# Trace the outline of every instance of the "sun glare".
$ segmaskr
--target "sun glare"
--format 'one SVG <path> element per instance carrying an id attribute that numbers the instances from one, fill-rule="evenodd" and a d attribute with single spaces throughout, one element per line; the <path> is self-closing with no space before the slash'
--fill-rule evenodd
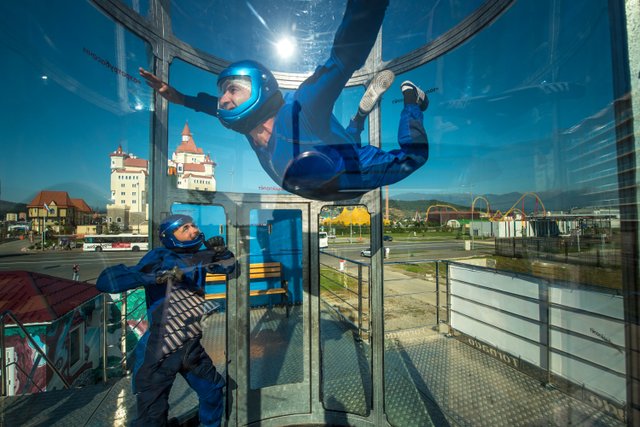
<path id="1" fill-rule="evenodd" d="M 276 45 L 276 49 L 278 54 L 281 58 L 286 59 L 292 56 L 295 51 L 295 42 L 288 37 L 284 37 L 278 41 Z"/>

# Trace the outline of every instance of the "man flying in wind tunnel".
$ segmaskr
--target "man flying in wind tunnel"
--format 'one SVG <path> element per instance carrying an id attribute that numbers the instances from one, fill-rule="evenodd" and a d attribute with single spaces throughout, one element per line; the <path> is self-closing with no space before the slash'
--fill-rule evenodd
<path id="1" fill-rule="evenodd" d="M 140 74 L 152 88 L 169 101 L 218 117 L 224 126 L 245 135 L 267 174 L 280 186 L 290 192 L 309 199 L 329 201 L 356 198 L 373 189 L 400 181 L 425 164 L 428 158 L 428 140 L 423 124 L 423 113 L 429 104 L 426 94 L 409 80 L 400 85 L 405 104 L 399 120 L 398 137 L 400 149 L 385 151 L 369 145 L 362 147 L 360 139 L 366 117 L 393 80 L 394 74 L 387 69 L 375 76 L 365 92 L 359 106 L 359 110 L 345 130 L 332 113 L 335 102 L 353 73 L 363 66 L 374 44 L 388 5 L 388 0 L 348 0 L 343 19 L 337 31 L 329 59 L 304 81 L 296 91 L 283 97 L 274 75 L 258 62 L 246 60 L 234 63 L 221 72 L 218 78 L 218 98 L 201 92 L 195 97 L 184 95 L 141 67 Z"/>

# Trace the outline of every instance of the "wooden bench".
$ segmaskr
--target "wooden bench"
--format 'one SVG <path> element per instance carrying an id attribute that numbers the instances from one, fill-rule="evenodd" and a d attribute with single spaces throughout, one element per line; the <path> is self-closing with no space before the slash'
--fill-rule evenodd
<path id="1" fill-rule="evenodd" d="M 288 290 L 288 281 L 283 278 L 282 264 L 279 262 L 269 262 L 265 263 L 256 263 L 250 264 L 250 271 L 249 273 L 250 285 L 252 281 L 272 281 L 268 279 L 279 279 L 279 283 L 280 287 L 276 287 L 264 289 L 250 289 L 249 296 L 269 296 L 269 301 L 271 301 L 271 295 L 282 295 L 286 310 L 287 317 L 289 317 Z M 226 284 L 227 278 L 225 274 L 217 274 L 207 273 L 206 279 L 207 284 Z M 226 299 L 226 292 L 210 293 L 205 294 L 205 300 Z"/>

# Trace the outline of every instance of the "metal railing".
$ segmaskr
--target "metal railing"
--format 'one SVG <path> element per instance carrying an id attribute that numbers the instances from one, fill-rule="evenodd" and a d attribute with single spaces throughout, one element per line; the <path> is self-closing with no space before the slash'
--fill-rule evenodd
<path id="1" fill-rule="evenodd" d="M 396 321 L 385 321 L 385 332 L 395 332 L 401 330 L 428 327 L 439 330 L 449 322 L 448 269 L 441 270 L 441 265 L 444 261 L 428 259 L 424 260 L 384 262 L 385 316 L 389 313 Z M 370 305 L 369 293 L 371 288 L 369 264 L 323 252 L 320 264 L 320 285 L 322 293 L 326 295 L 325 300 L 332 300 L 328 305 L 345 321 L 356 328 L 361 339 L 367 338 L 370 331 L 369 321 Z M 398 317 L 413 315 L 417 308 L 426 314 L 412 322 Z M 433 267 L 424 267 L 432 263 Z"/>
<path id="2" fill-rule="evenodd" d="M 545 384 L 554 386 L 586 402 L 605 401 L 610 413 L 624 420 L 624 394 L 619 391 L 624 389 L 626 375 L 624 339 L 623 297 L 617 291 L 600 287 L 561 282 L 555 283 L 538 277 L 515 273 L 499 272 L 487 268 L 450 262 L 452 286 L 450 296 L 453 300 L 451 309 L 452 319 L 450 323 L 456 335 L 479 350 L 539 379 Z"/>
<path id="3" fill-rule="evenodd" d="M 449 310 L 447 293 L 447 269 L 442 270 L 441 266 L 445 261 L 430 259 L 384 262 L 384 277 L 385 333 L 390 333 L 405 330 L 429 328 L 440 331 L 442 325 L 447 324 L 449 317 Z"/>
<path id="4" fill-rule="evenodd" d="M 128 299 L 136 294 L 137 290 L 123 292 L 117 300 L 109 298 L 104 294 L 103 304 L 103 338 L 102 342 L 103 372 L 103 382 L 109 379 L 108 370 L 121 370 L 122 375 L 126 375 L 128 368 L 128 356 L 131 350 L 127 348 L 127 335 L 129 331 L 137 328 L 139 324 L 145 320 L 146 316 L 146 310 L 144 310 L 145 315 L 136 318 L 137 322 L 130 327 L 128 322 L 131 313 L 139 313 L 142 306 L 146 304 L 144 298 L 140 298 L 140 301 L 136 305 L 131 306 Z M 108 344 L 108 328 L 119 325 L 120 335 L 119 345 L 121 356 L 119 362 L 113 366 L 109 366 L 108 359 L 108 349 L 115 346 Z M 109 315 L 111 306 L 116 306 L 120 305 L 120 317 L 117 319 L 111 319 Z"/>
<path id="5" fill-rule="evenodd" d="M 349 323 L 354 323 L 345 312 L 353 312 L 355 319 L 354 326 L 357 328 L 359 339 L 368 339 L 370 330 L 369 323 L 370 301 L 369 297 L 370 285 L 370 266 L 364 263 L 348 259 L 327 253 L 322 254 L 337 261 L 332 265 L 320 260 L 320 286 L 323 292 L 328 293 L 336 303 L 328 305 L 341 317 Z M 323 274 L 323 269 L 333 273 L 331 278 L 327 273 Z M 340 282 L 335 281 L 336 277 L 340 277 Z"/>

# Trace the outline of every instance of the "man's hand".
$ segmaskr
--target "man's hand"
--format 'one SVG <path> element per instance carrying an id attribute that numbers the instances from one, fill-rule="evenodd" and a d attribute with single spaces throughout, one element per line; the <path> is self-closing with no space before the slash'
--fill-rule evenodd
<path id="1" fill-rule="evenodd" d="M 176 266 L 169 270 L 164 270 L 156 272 L 156 283 L 159 284 L 167 283 L 171 278 L 171 280 L 182 281 L 184 277 L 184 272 Z"/>
<path id="2" fill-rule="evenodd" d="M 167 83 L 163 81 L 153 74 L 139 66 L 139 72 L 140 76 L 144 78 L 148 86 L 152 88 L 163 97 L 170 102 L 182 105 L 185 103 L 185 98 L 183 94 L 175 89 Z"/>
<path id="3" fill-rule="evenodd" d="M 208 239 L 204 242 L 205 247 L 209 250 L 213 251 L 215 254 L 219 254 L 224 253 L 227 249 L 223 237 L 219 236 L 215 236 Z"/>

